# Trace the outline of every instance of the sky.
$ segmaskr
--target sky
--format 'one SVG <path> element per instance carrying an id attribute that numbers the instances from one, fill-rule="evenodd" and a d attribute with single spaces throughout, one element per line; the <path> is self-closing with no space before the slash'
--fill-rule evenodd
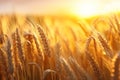
<path id="1" fill-rule="evenodd" d="M 0 0 L 0 13 L 11 13 L 15 12 L 20 13 L 32 13 L 45 14 L 60 13 L 64 13 L 66 14 L 72 12 L 70 13 L 76 14 L 87 15 L 89 13 L 90 15 L 98 13 L 100 13 L 108 11 L 120 10 L 120 0 Z"/>

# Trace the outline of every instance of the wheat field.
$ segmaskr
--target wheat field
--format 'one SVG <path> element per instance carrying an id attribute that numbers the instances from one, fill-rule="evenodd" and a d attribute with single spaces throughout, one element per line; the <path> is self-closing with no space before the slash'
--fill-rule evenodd
<path id="1" fill-rule="evenodd" d="M 39 16 L 23 15 L 19 15 L 13 14 L 15 15 L 1 15 L 0 18 L 0 80 L 120 80 L 120 25 L 120 15 L 118 14 L 113 14 L 97 16 L 89 19 L 80 19 L 64 17 L 52 16 Z"/>

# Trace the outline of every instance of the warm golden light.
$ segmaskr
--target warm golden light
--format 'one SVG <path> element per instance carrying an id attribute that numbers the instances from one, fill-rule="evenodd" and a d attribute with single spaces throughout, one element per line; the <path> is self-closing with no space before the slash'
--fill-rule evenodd
<path id="1" fill-rule="evenodd" d="M 73 14 L 78 15 L 84 17 L 89 17 L 93 15 L 95 15 L 99 13 L 97 8 L 98 8 L 96 4 L 97 3 L 82 3 L 84 4 L 79 5 L 81 4 L 76 4 L 72 11 L 73 11 Z"/>
<path id="2" fill-rule="evenodd" d="M 72 14 L 77 16 L 85 18 L 94 16 L 108 13 L 112 12 L 116 12 L 120 11 L 119 1 L 111 1 L 113 0 L 109 1 L 107 1 L 101 0 L 103 1 L 96 0 L 92 0 L 90 1 L 79 1 L 77 2 L 72 6 L 70 10 Z"/>

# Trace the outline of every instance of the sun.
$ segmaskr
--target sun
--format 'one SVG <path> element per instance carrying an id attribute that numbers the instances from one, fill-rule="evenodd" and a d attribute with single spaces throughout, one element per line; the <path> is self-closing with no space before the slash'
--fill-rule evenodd
<path id="1" fill-rule="evenodd" d="M 94 16 L 100 13 L 100 10 L 97 4 L 93 2 L 88 2 L 90 3 L 86 3 L 78 4 L 80 3 L 75 4 L 73 8 L 72 9 L 72 13 L 75 15 L 83 17 L 89 17 Z"/>
<path id="2" fill-rule="evenodd" d="M 86 18 L 99 15 L 110 13 L 115 12 L 120 12 L 120 4 L 119 6 L 120 1 L 116 1 L 110 0 L 112 1 L 107 1 L 101 0 L 103 1 L 97 0 L 89 0 L 85 1 L 86 0 L 82 1 L 75 2 L 73 6 L 71 6 L 70 12 L 74 15 L 80 17 Z"/>

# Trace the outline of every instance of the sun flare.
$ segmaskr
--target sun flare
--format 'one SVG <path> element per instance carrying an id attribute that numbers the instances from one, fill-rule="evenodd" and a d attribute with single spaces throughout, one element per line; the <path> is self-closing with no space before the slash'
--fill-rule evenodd
<path id="1" fill-rule="evenodd" d="M 73 15 L 77 15 L 76 16 L 85 18 L 94 16 L 108 13 L 115 12 L 119 12 L 120 10 L 119 2 L 107 1 L 108 2 L 104 1 L 103 2 L 99 1 L 95 0 L 97 1 L 93 0 L 90 0 L 92 1 L 82 1 L 84 2 L 80 1 L 79 3 L 79 1 L 74 4 L 71 8 L 71 10 L 70 10 Z"/>
<path id="2" fill-rule="evenodd" d="M 100 12 L 99 5 L 96 3 L 95 3 L 91 2 L 93 3 L 89 2 L 88 3 L 84 3 L 80 4 L 79 3 L 75 4 L 75 5 L 72 10 L 73 14 L 79 16 L 84 17 L 88 17 L 99 14 Z"/>
<path id="3" fill-rule="evenodd" d="M 84 17 L 89 17 L 87 16 L 95 15 L 97 13 L 97 9 L 95 5 L 93 4 L 85 3 L 87 4 L 77 5 L 76 6 L 76 7 L 75 11 L 76 15 L 80 15 Z"/>

